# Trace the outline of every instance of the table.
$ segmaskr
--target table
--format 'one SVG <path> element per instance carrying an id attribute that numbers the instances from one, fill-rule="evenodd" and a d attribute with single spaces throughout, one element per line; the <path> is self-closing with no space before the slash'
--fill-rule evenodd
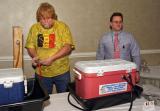
<path id="1" fill-rule="evenodd" d="M 68 93 L 60 93 L 58 94 L 51 94 L 50 96 L 50 100 L 45 102 L 45 104 L 44 111 L 80 111 L 69 104 L 67 99 Z M 97 110 L 95 111 L 128 111 L 129 107 L 130 107 L 130 103 L 126 103 L 126 104 L 119 105 L 107 108 L 105 108 Z M 142 97 L 143 98 L 137 99 L 133 102 L 132 111 L 143 111 L 142 109 L 143 105 L 146 100 Z M 75 100 L 71 97 L 70 98 L 71 102 L 74 104 L 79 106 L 79 104 L 77 104 Z M 160 107 L 156 106 L 156 111 L 160 111 Z"/>

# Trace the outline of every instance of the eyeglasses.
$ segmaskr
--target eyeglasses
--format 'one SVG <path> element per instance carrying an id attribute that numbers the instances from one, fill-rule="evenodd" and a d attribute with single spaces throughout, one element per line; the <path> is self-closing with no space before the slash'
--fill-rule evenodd
<path id="1" fill-rule="evenodd" d="M 121 24 L 124 22 L 122 21 L 112 21 L 112 23 Z"/>

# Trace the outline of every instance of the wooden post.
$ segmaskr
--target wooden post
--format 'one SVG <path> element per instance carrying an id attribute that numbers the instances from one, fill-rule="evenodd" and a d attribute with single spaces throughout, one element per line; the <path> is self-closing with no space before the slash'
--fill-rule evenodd
<path id="1" fill-rule="evenodd" d="M 23 39 L 22 28 L 18 26 L 13 26 L 13 67 L 16 68 L 23 68 Z"/>

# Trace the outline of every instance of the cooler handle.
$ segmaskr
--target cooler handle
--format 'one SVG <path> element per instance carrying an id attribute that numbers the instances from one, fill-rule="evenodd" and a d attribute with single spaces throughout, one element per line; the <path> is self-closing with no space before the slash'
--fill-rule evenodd
<path id="1" fill-rule="evenodd" d="M 9 80 L 8 80 L 4 81 L 3 85 L 4 83 L 4 88 L 11 88 L 13 85 L 13 81 Z"/>
<path id="2" fill-rule="evenodd" d="M 25 93 L 26 95 L 28 91 L 27 90 L 27 78 L 28 77 L 24 76 L 24 83 Z"/>
<path id="3" fill-rule="evenodd" d="M 127 69 L 126 72 L 127 73 L 131 73 L 132 72 L 132 68 L 130 67 L 125 68 Z"/>
<path id="4" fill-rule="evenodd" d="M 80 73 L 75 69 L 72 70 L 78 75 L 78 79 L 81 80 L 82 78 L 81 73 Z"/>

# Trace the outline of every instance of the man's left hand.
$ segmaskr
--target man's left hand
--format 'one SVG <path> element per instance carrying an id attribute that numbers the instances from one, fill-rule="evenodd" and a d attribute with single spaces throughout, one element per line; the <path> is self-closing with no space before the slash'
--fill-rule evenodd
<path id="1" fill-rule="evenodd" d="M 53 61 L 50 56 L 49 58 L 42 60 L 39 61 L 40 64 L 46 66 L 50 66 L 52 63 Z"/>

